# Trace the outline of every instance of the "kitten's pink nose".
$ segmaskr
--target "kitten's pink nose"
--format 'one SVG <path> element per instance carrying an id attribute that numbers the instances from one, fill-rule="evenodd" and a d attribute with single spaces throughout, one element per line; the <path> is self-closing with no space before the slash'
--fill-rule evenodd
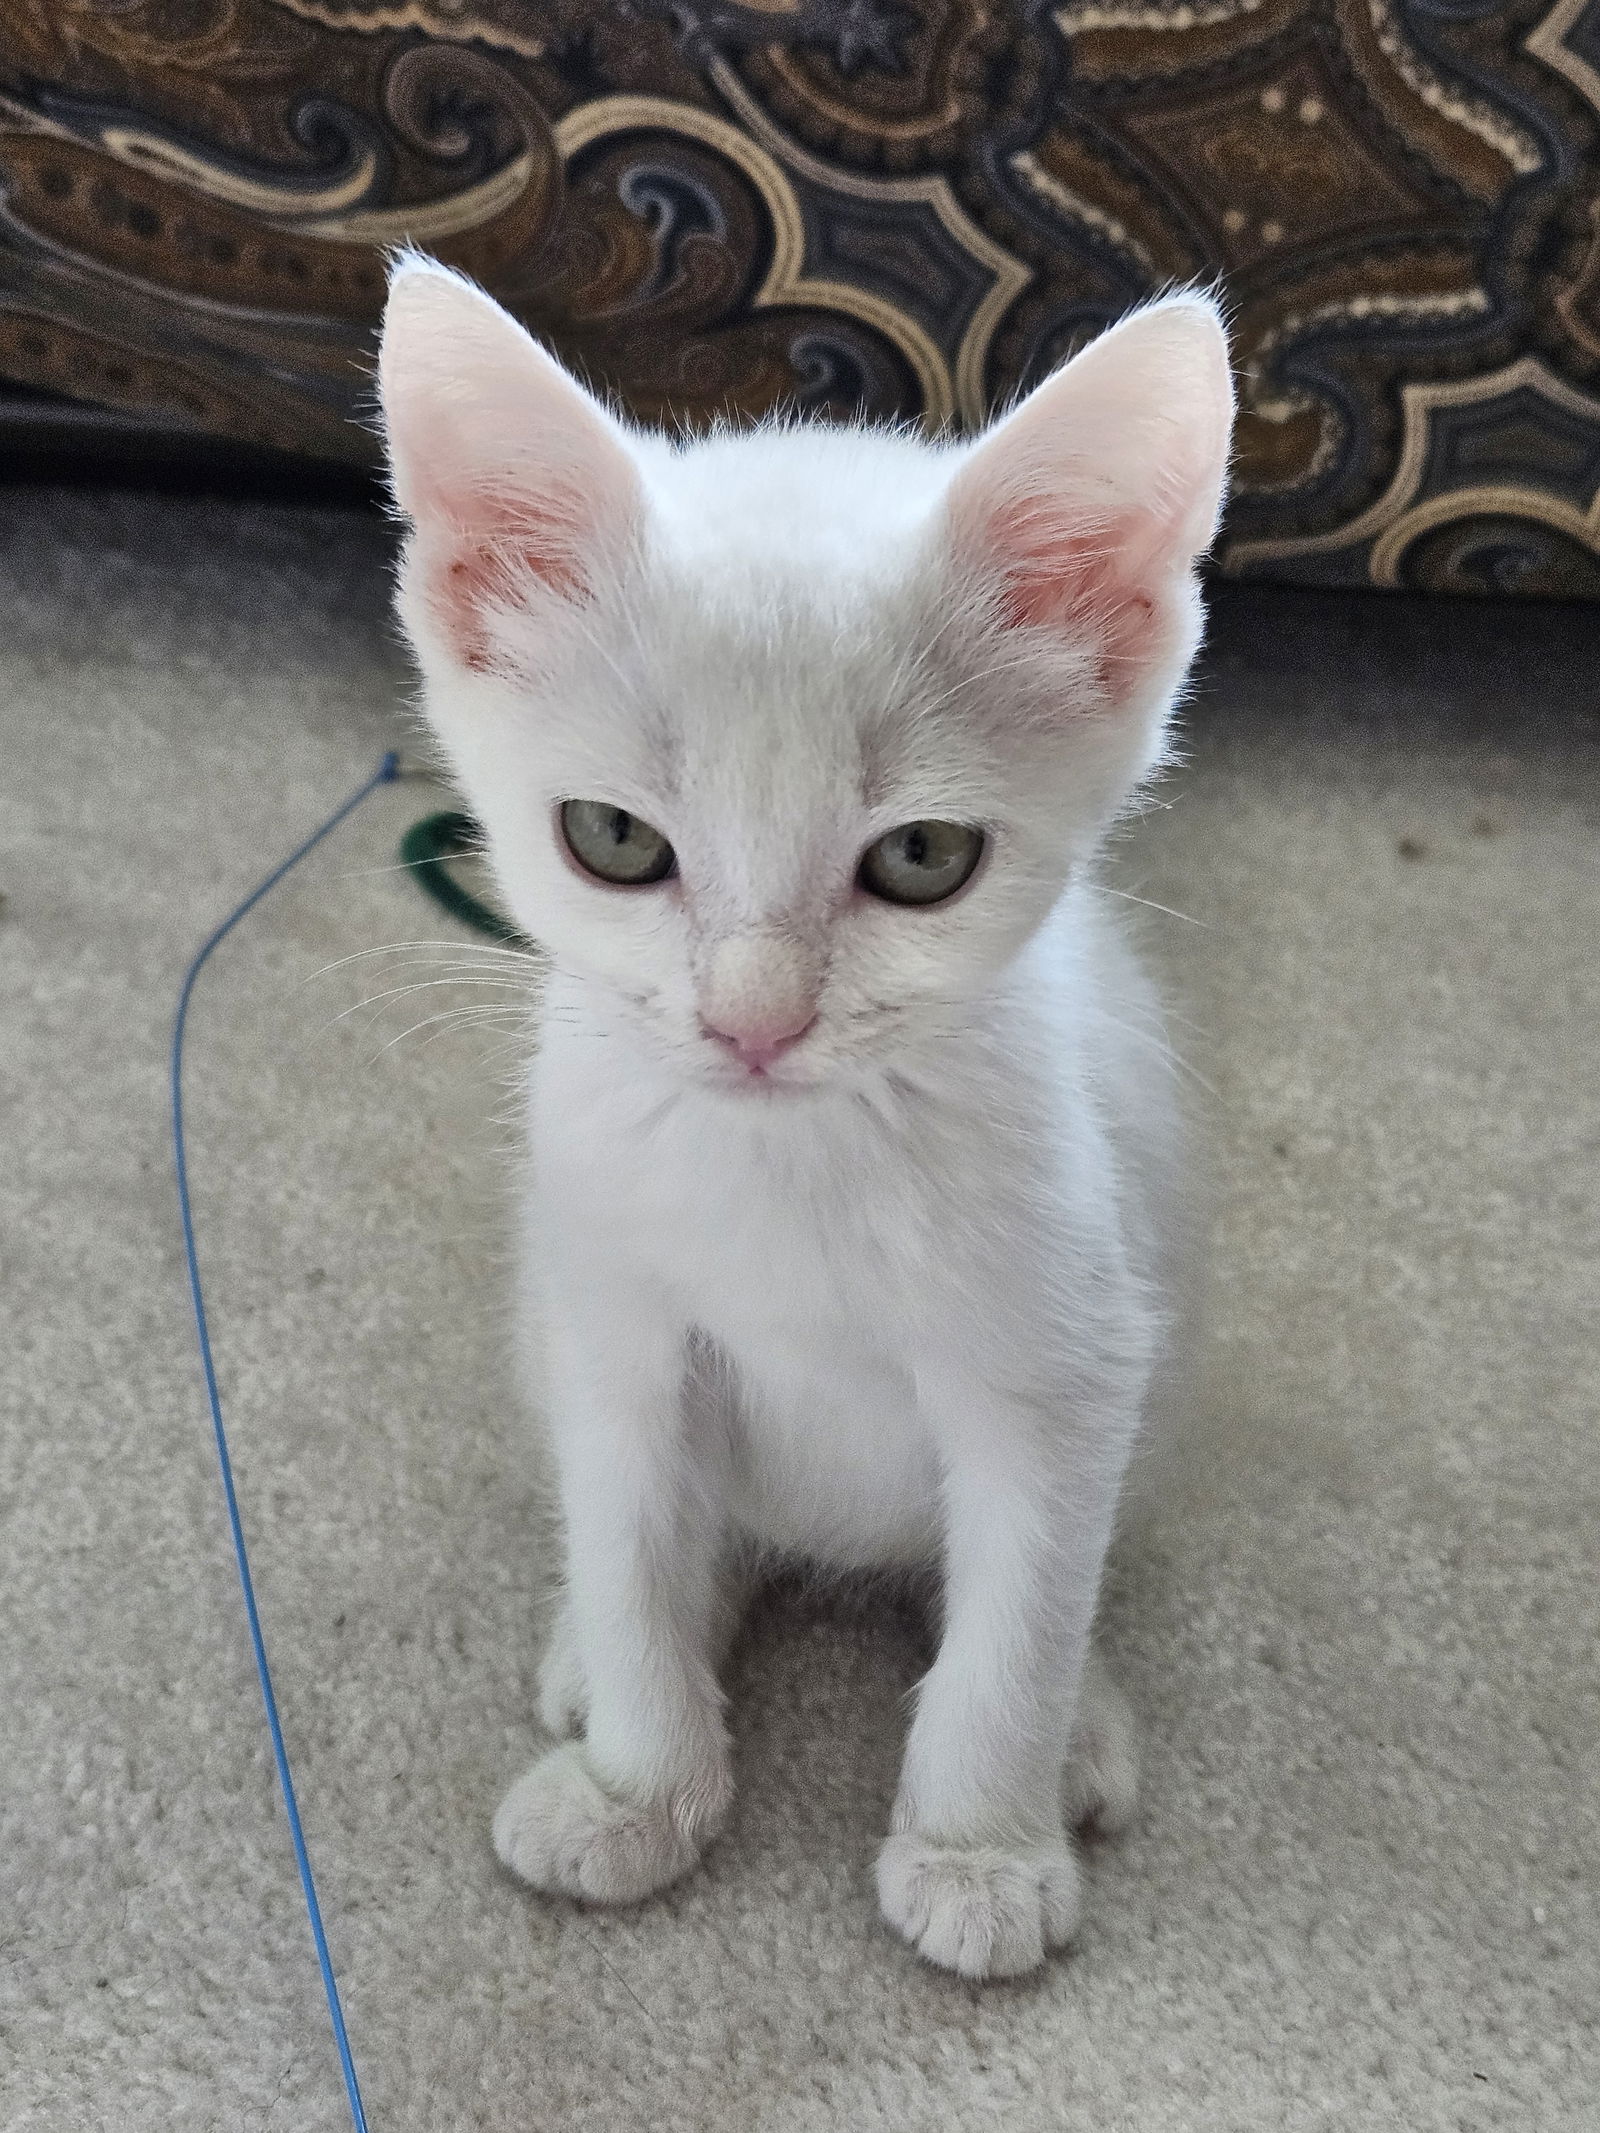
<path id="1" fill-rule="evenodd" d="M 805 1036 L 817 1018 L 821 974 L 815 951 L 788 932 L 771 926 L 746 928 L 707 944 L 697 983 L 700 1026 L 709 1039 L 728 1049 L 753 1076 L 763 1074 Z"/>
<path id="2" fill-rule="evenodd" d="M 814 1012 L 807 1011 L 802 1021 L 792 1015 L 778 1020 L 770 1018 L 742 1020 L 733 1027 L 724 1028 L 703 1020 L 702 1027 L 708 1037 L 728 1048 L 752 1074 L 762 1073 L 806 1035 L 817 1019 Z"/>

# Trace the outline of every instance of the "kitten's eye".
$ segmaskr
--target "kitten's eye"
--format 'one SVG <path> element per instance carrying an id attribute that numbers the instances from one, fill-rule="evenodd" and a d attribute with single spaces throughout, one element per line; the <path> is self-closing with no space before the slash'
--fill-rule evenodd
<path id="1" fill-rule="evenodd" d="M 892 830 L 867 849 L 860 863 L 858 885 L 883 900 L 904 905 L 933 905 L 950 897 L 969 880 L 983 854 L 983 833 L 966 825 L 934 821 L 915 821 Z"/>
<path id="2" fill-rule="evenodd" d="M 561 806 L 560 817 L 564 838 L 572 855 L 586 871 L 609 884 L 639 886 L 660 882 L 675 871 L 676 859 L 672 846 L 660 833 L 638 817 L 608 803 L 570 799 Z"/>

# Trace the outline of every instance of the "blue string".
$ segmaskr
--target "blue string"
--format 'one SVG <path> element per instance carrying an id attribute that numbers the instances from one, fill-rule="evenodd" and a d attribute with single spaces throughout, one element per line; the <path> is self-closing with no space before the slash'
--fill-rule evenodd
<path id="1" fill-rule="evenodd" d="M 172 1126 L 179 1210 L 195 1324 L 222 1483 L 254 1660 L 301 1884 L 353 2123 L 358 2133 L 367 2133 L 367 2124 L 303 1830 L 262 1632 L 225 1430 L 198 1265 L 188 1183 L 182 1085 L 184 1043 L 188 1010 L 196 981 L 214 950 L 267 894 L 378 787 L 399 777 L 399 757 L 393 750 L 385 755 L 377 771 L 260 883 L 208 937 L 193 958 L 183 980 L 173 1030 L 170 1073 Z"/>

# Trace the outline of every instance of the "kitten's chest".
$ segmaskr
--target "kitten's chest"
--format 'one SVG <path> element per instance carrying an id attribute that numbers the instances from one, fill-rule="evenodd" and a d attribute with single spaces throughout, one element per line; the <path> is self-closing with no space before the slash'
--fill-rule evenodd
<path id="1" fill-rule="evenodd" d="M 801 1152 L 724 1148 L 724 1163 L 679 1177 L 680 1245 L 676 1271 L 688 1315 L 708 1332 L 734 1365 L 739 1385 L 733 1509 L 740 1525 L 773 1545 L 844 1563 L 864 1564 L 922 1553 L 936 1526 L 937 1461 L 917 1397 L 915 1370 L 919 1308 L 913 1264 L 926 1247 L 927 1208 L 916 1178 L 899 1178 L 868 1143 Z"/>
<path id="2" fill-rule="evenodd" d="M 913 1268 L 926 1253 L 932 1193 L 915 1164 L 868 1132 L 834 1119 L 779 1135 L 734 1125 L 719 1136 L 706 1134 L 691 1117 L 677 1136 L 664 1136 L 657 1173 L 657 1216 L 665 1262 L 692 1300 L 696 1317 L 729 1339 L 799 1340 L 811 1348 L 825 1328 L 849 1346 L 893 1347 L 903 1337 L 916 1302 Z"/>

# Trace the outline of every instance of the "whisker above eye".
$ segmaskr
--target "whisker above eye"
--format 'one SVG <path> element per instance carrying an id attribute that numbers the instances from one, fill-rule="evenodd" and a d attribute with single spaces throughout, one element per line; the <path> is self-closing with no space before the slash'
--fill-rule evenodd
<path id="1" fill-rule="evenodd" d="M 931 715 L 966 689 L 973 688 L 1012 672 L 1037 663 L 1025 654 L 997 662 L 973 674 L 961 678 L 946 688 L 937 696 L 925 702 L 916 702 L 910 707 L 917 717 Z"/>
<path id="2" fill-rule="evenodd" d="M 1115 888 L 1101 881 L 1096 885 L 1102 892 L 1142 906 L 1206 930 L 1210 930 L 1210 923 L 1195 916 L 1125 890 Z"/>

